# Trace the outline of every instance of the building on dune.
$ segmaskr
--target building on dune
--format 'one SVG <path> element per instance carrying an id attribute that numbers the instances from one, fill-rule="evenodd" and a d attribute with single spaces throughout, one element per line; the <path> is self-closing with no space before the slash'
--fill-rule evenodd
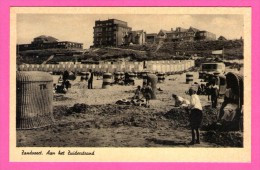
<path id="1" fill-rule="evenodd" d="M 202 31 L 196 28 L 192 27 L 188 28 L 190 29 L 181 28 L 183 27 L 178 27 L 175 29 L 171 28 L 171 30 L 169 31 L 161 29 L 158 33 L 159 34 L 147 34 L 146 38 L 147 42 L 146 40 L 147 43 L 152 43 L 157 42 L 155 43 L 166 42 L 172 42 L 191 41 L 207 41 L 216 40 L 216 36 L 215 34 L 204 30 Z"/>
<path id="2" fill-rule="evenodd" d="M 204 41 L 202 40 L 209 41 L 216 40 L 216 35 L 213 33 L 206 31 L 199 31 L 198 33 L 197 31 L 196 38 L 195 36 L 196 40 L 201 41 L 201 40 Z"/>
<path id="3" fill-rule="evenodd" d="M 178 27 L 174 29 L 172 27 L 170 31 L 162 29 L 157 33 L 147 33 L 143 30 L 133 30 L 129 27 L 127 22 L 116 19 L 102 20 L 104 21 L 96 20 L 95 22 L 95 26 L 93 27 L 94 31 L 93 42 L 93 47 L 104 47 L 115 46 L 113 47 L 119 46 L 135 44 L 139 45 L 143 45 L 147 43 L 150 44 L 165 42 L 170 42 L 193 41 L 207 41 L 216 40 L 216 36 L 215 34 L 205 30 L 200 30 L 196 28 L 192 27 L 187 28 Z"/>
<path id="4" fill-rule="evenodd" d="M 209 40 L 216 40 L 216 35 L 210 32 L 204 30 L 202 31 L 196 28 L 192 27 L 188 28 L 190 29 L 181 28 L 183 27 L 178 27 L 175 29 L 172 28 L 171 31 L 167 32 L 166 34 L 165 41 L 167 42 L 190 41 Z M 158 35 L 160 33 L 159 31 Z"/>
<path id="5" fill-rule="evenodd" d="M 148 43 L 152 44 L 156 42 L 157 33 L 150 33 L 148 34 L 147 32 L 146 37 L 146 43 Z"/>
<path id="6" fill-rule="evenodd" d="M 144 45 L 146 42 L 146 32 L 143 30 L 138 30 L 136 31 L 131 31 L 126 34 L 124 38 L 125 38 L 124 43 L 126 45 L 135 44 L 140 45 Z"/>
<path id="7" fill-rule="evenodd" d="M 53 49 L 59 49 L 76 50 L 83 50 L 83 43 L 80 43 L 68 41 L 60 41 L 57 39 L 53 37 L 44 35 L 40 35 L 42 36 L 35 37 L 31 43 L 29 44 L 18 44 L 17 47 L 17 51 L 21 51 L 36 50 Z"/>
<path id="8" fill-rule="evenodd" d="M 132 29 L 130 26 L 129 28 L 127 22 L 115 19 L 109 19 L 107 20 L 100 21 L 100 20 L 95 21 L 95 26 L 93 27 L 94 31 L 94 37 L 93 45 L 94 47 L 111 46 L 119 46 L 125 44 L 125 37 Z"/>

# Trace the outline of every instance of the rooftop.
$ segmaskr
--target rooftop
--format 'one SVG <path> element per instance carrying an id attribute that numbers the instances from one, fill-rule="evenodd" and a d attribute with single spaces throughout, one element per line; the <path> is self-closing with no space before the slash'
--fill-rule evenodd
<path id="1" fill-rule="evenodd" d="M 105 20 L 96 20 L 96 22 L 102 22 L 113 21 L 117 21 L 126 23 L 128 22 L 117 19 L 109 19 Z"/>
<path id="2" fill-rule="evenodd" d="M 59 40 L 51 36 L 41 35 L 40 36 L 33 38 L 36 39 L 40 39 L 44 42 L 56 42 Z"/>

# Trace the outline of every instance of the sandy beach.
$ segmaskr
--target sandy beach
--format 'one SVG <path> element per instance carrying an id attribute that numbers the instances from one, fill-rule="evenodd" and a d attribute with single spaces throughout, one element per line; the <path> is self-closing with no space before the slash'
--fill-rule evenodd
<path id="1" fill-rule="evenodd" d="M 102 89 L 102 80 L 98 80 L 94 77 L 94 89 L 88 90 L 86 81 L 81 82 L 78 76 L 76 80 L 71 81 L 72 85 L 67 94 L 54 94 L 54 112 L 55 124 L 49 127 L 30 130 L 17 130 L 17 147 L 27 146 L 34 147 L 107 147 L 242 147 L 242 140 L 243 142 L 242 132 L 230 132 L 226 135 L 225 132 L 211 132 L 201 129 L 201 144 L 191 146 L 187 144 L 191 141 L 191 135 L 188 120 L 188 113 L 183 109 L 174 108 L 172 93 L 189 100 L 189 96 L 185 93 L 191 85 L 186 83 L 186 74 L 185 74 L 167 76 L 165 82 L 157 84 L 157 88 L 163 89 L 157 92 L 157 100 L 151 100 L 150 109 L 143 106 L 123 105 L 119 105 L 115 102 L 121 99 L 131 99 L 137 86 L 142 84 L 142 79 L 135 79 L 135 86 L 130 86 L 114 85 L 107 89 Z M 217 109 L 211 109 L 211 105 L 206 96 L 199 96 L 204 109 L 203 127 L 216 120 L 217 114 Z M 199 82 L 197 72 L 193 72 L 194 76 L 194 82 Z M 225 135 L 233 139 L 229 142 L 226 142 Z M 79 109 L 75 111 L 74 104 L 80 104 Z M 54 83 L 57 83 L 58 76 L 54 76 Z M 219 136 L 223 137 L 215 140 Z"/>

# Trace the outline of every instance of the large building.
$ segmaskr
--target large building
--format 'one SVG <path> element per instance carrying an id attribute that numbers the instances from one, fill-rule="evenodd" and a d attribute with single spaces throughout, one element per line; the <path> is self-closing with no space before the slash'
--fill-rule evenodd
<path id="1" fill-rule="evenodd" d="M 34 38 L 31 44 L 21 44 L 17 45 L 17 51 L 37 50 L 50 49 L 61 49 L 78 50 L 82 50 L 83 48 L 83 44 L 81 43 L 66 41 L 57 41 L 59 40 L 55 38 L 50 36 L 41 35 L 41 36 Z"/>
<path id="2" fill-rule="evenodd" d="M 107 19 L 109 20 L 99 21 L 101 20 L 95 21 L 95 26 L 93 27 L 94 31 L 94 43 L 93 41 L 94 47 L 111 46 L 116 46 L 123 45 L 126 43 L 125 40 L 125 36 L 130 32 L 132 28 L 130 27 L 128 27 L 127 22 L 115 19 Z"/>

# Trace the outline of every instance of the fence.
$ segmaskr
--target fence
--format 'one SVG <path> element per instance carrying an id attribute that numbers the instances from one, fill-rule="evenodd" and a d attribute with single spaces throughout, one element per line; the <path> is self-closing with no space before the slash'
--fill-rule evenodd
<path id="1" fill-rule="evenodd" d="M 145 69 L 143 68 L 144 64 L 143 62 L 102 62 L 99 64 L 84 64 L 77 62 L 78 63 L 68 62 L 61 62 L 58 64 L 26 64 L 20 65 L 18 66 L 20 71 L 35 71 L 56 72 L 62 72 L 66 70 L 69 71 L 76 72 L 74 71 L 81 72 L 86 72 L 90 70 L 90 69 L 95 72 L 108 72 L 112 73 L 119 72 L 141 72 L 145 70 L 155 73 L 157 72 L 168 73 L 178 72 L 190 69 L 192 67 L 194 67 L 194 60 L 165 60 L 163 61 L 148 61 L 145 63 L 146 67 Z"/>

